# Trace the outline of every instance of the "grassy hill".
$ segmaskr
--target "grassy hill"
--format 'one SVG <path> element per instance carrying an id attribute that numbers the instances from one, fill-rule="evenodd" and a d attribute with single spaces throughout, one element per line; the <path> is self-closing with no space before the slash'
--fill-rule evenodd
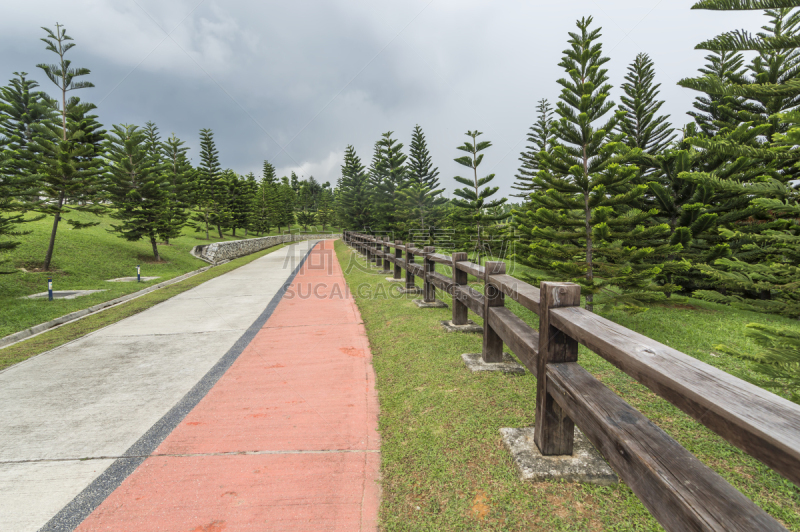
<path id="1" fill-rule="evenodd" d="M 194 246 L 225 240 L 244 239 L 243 231 L 237 232 L 237 238 L 227 233 L 224 239 L 215 238 L 216 232 L 212 233 L 210 241 L 205 240 L 204 235 L 189 228 L 184 229 L 183 236 L 159 247 L 162 262 L 154 263 L 151 245 L 148 241 L 129 242 L 109 232 L 113 219 L 77 214 L 72 215 L 84 222 L 101 221 L 100 225 L 88 229 L 74 230 L 63 221 L 59 228 L 50 272 L 38 272 L 44 259 L 52 224 L 52 216 L 24 226 L 33 233 L 20 238 L 22 244 L 7 256 L 12 263 L 5 264 L 3 270 L 13 269 L 14 273 L 0 276 L 0 338 L 49 320 L 129 293 L 203 267 L 206 263 L 189 254 Z M 106 290 L 73 300 L 30 300 L 23 297 L 46 291 L 48 277 L 53 278 L 54 290 Z M 147 283 L 109 283 L 109 279 L 136 275 L 136 265 L 141 265 L 142 276 L 156 276 L 160 279 Z"/>

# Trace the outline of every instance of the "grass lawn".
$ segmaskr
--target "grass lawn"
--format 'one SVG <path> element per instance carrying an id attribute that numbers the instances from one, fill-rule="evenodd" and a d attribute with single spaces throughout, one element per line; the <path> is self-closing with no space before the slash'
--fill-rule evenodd
<path id="1" fill-rule="evenodd" d="M 662 529 L 627 486 L 601 487 L 561 483 L 521 484 L 499 435 L 499 428 L 533 426 L 536 382 L 532 375 L 472 374 L 465 369 L 460 354 L 481 352 L 481 335 L 443 332 L 438 322 L 452 317 L 450 309 L 418 309 L 411 300 L 422 296 L 392 296 L 392 285 L 374 270 L 367 271 L 362 257 L 337 240 L 336 251 L 363 318 L 373 351 L 379 398 L 383 496 L 380 513 L 381 531 L 500 530 L 656 530 Z M 579 359 L 582 365 L 792 531 L 800 531 L 800 489 L 765 466 L 741 452 L 582 346 Z M 713 345 L 724 343 L 751 352 L 756 347 L 743 336 L 745 325 L 754 322 L 784 326 L 800 331 L 800 322 L 741 311 L 693 300 L 679 307 L 656 307 L 634 317 L 618 312 L 602 313 L 605 317 L 733 374 L 749 371 L 745 363 L 714 352 Z M 536 315 L 507 298 L 507 306 L 534 327 L 538 324 Z M 437 290 L 438 297 L 449 304 L 449 296 Z M 482 323 L 479 317 L 469 314 L 476 323 Z"/>
<path id="2" fill-rule="evenodd" d="M 36 269 L 43 263 L 52 225 L 52 217 L 24 225 L 22 230 L 31 230 L 31 234 L 21 237 L 22 244 L 11 253 L 3 256 L 12 262 L 3 266 L 3 270 L 13 269 L 16 273 L 0 276 L 0 338 L 64 315 L 129 293 L 203 267 L 206 263 L 190 255 L 189 251 L 195 246 L 225 240 L 237 240 L 245 238 L 241 229 L 235 237 L 227 233 L 222 240 L 212 231 L 210 241 L 205 240 L 204 235 L 185 227 L 183 236 L 159 247 L 162 262 L 154 263 L 150 241 L 129 242 L 108 231 L 115 221 L 107 217 L 98 218 L 89 214 L 74 213 L 74 217 L 85 221 L 101 221 L 100 225 L 88 229 L 74 230 L 66 223 L 60 223 L 50 272 L 22 271 Z M 25 296 L 46 291 L 48 276 L 53 278 L 54 290 L 67 290 L 74 289 L 106 291 L 71 300 L 37 300 L 21 299 Z M 146 283 L 108 283 L 109 279 L 136 275 L 136 265 L 141 265 L 142 276 L 155 276 L 160 278 Z"/>
<path id="3" fill-rule="evenodd" d="M 201 273 L 183 281 L 173 284 L 130 301 L 38 335 L 30 339 L 0 350 L 0 370 L 79 338 L 85 335 L 143 311 L 203 283 L 247 264 L 265 255 L 285 247 L 290 244 L 283 244 L 240 258 Z"/>

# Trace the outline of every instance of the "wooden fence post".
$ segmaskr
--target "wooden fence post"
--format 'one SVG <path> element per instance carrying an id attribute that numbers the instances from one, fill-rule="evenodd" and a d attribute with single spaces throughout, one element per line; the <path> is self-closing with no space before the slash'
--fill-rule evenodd
<path id="1" fill-rule="evenodd" d="M 457 288 L 465 289 L 468 282 L 468 274 L 462 271 L 457 268 L 457 262 L 468 261 L 468 254 L 464 252 L 457 252 L 452 254 L 452 265 L 454 286 L 452 295 L 452 321 L 453 325 L 468 325 L 468 308 L 463 302 L 458 299 Z"/>
<path id="2" fill-rule="evenodd" d="M 490 308 L 504 306 L 504 294 L 498 289 L 490 284 L 489 279 L 491 275 L 500 275 L 506 273 L 506 264 L 503 262 L 487 261 L 485 265 L 484 278 L 485 287 L 484 304 L 484 329 L 482 358 L 485 363 L 497 363 L 503 361 L 503 341 L 499 335 L 489 326 L 489 316 Z"/>
<path id="3" fill-rule="evenodd" d="M 372 242 L 374 256 L 374 260 L 376 267 L 382 268 L 382 258 L 378 255 L 378 251 L 380 251 L 380 242 L 383 238 L 373 237 L 373 244 Z"/>
<path id="4" fill-rule="evenodd" d="M 410 250 L 413 245 L 411 242 L 406 242 L 406 290 L 415 290 L 415 277 L 410 266 L 415 262 L 415 258 L 413 254 Z"/>
<path id="5" fill-rule="evenodd" d="M 383 261 L 383 272 L 387 274 L 390 270 L 390 265 L 389 256 L 391 252 L 391 249 L 389 245 L 390 239 L 389 237 L 384 237 L 384 246 L 383 250 L 385 254 Z"/>
<path id="6" fill-rule="evenodd" d="M 542 282 L 540 289 L 539 344 L 535 429 L 535 442 L 543 456 L 573 454 L 574 423 L 554 400 L 548 391 L 547 380 L 547 365 L 553 363 L 574 362 L 578 361 L 578 342 L 566 334 L 550 325 L 550 309 L 576 306 L 580 306 L 581 286 L 571 283 Z"/>
<path id="7" fill-rule="evenodd" d="M 401 280 L 401 268 L 398 262 L 395 262 L 394 269 L 394 273 L 393 278 L 397 280 Z M 396 261 L 402 260 L 402 250 L 395 247 L 395 255 Z M 402 240 L 396 240 L 395 243 L 397 246 L 402 245 Z"/>
<path id="8" fill-rule="evenodd" d="M 432 282 L 428 278 L 428 274 L 435 272 L 435 262 L 427 256 L 435 252 L 435 247 L 427 246 L 423 248 L 424 254 L 423 256 L 424 260 L 424 276 L 423 301 L 426 303 L 436 303 L 435 287 Z"/>

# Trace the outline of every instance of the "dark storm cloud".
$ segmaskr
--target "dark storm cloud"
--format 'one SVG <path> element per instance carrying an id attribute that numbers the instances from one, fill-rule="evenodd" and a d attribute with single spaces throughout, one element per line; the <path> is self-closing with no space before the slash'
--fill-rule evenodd
<path id="1" fill-rule="evenodd" d="M 571 2 L 442 0 L 414 0 L 397 3 L 345 0 L 284 2 L 149 0 L 36 0 L 5 7 L 0 27 L 0 77 L 23 69 L 39 80 L 46 91 L 55 92 L 34 64 L 54 60 L 39 40 L 42 26 L 62 22 L 78 45 L 69 55 L 76 65 L 90 67 L 96 88 L 80 92 L 81 97 L 96 103 L 103 124 L 156 122 L 165 136 L 173 132 L 188 142 L 196 159 L 198 129 L 208 126 L 214 130 L 223 165 L 242 173 L 259 171 L 263 159 L 271 159 L 283 175 L 292 170 L 335 183 L 345 146 L 353 143 L 366 164 L 372 156 L 372 145 L 382 132 L 392 129 L 405 145 L 415 124 L 423 125 L 444 185 L 451 187 L 459 168 L 452 161 L 467 129 L 480 129 L 495 145 L 486 157 L 486 171 L 497 173 L 504 194 L 509 194 L 527 130 L 535 118 L 535 102 L 542 97 L 557 99 L 560 56 L 576 18 L 591 14 L 604 29 L 604 49 L 611 58 L 610 74 L 615 87 L 622 82 L 627 64 L 642 50 L 654 58 L 664 98 L 676 124 L 684 124 L 694 94 L 674 86 L 680 78 L 690 76 L 703 64 L 703 53 L 692 49 L 695 43 L 727 29 L 760 27 L 761 17 L 751 13 L 718 15 L 690 11 L 691 1 L 592 0 Z"/>

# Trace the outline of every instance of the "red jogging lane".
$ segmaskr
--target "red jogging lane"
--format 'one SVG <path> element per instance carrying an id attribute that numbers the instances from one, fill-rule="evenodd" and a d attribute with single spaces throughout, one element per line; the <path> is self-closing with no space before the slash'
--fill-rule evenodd
<path id="1" fill-rule="evenodd" d="M 164 441 L 76 530 L 221 532 L 278 530 L 283 531 L 376 531 L 379 499 L 379 440 L 377 430 L 378 407 L 370 349 L 359 311 L 349 293 L 331 241 L 320 242 L 308 257 L 285 296 L 269 320 L 222 378 Z"/>

